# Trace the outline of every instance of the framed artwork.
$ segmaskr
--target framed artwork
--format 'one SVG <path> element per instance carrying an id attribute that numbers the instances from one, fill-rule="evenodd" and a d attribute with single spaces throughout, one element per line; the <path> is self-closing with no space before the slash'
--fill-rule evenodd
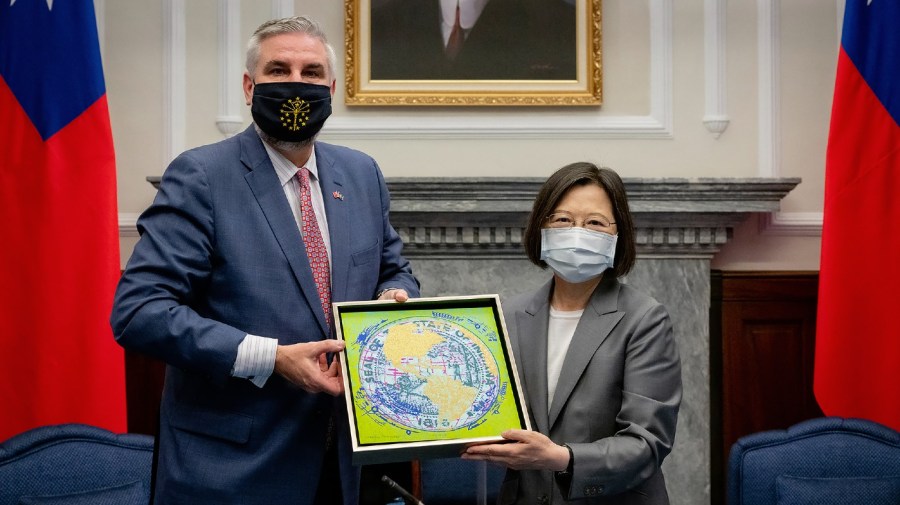
<path id="1" fill-rule="evenodd" d="M 348 105 L 422 106 L 587 105 L 601 105 L 602 72 L 601 57 L 601 0 L 345 0 L 345 43 L 346 101 Z"/>
<path id="2" fill-rule="evenodd" d="M 457 456 L 466 444 L 503 440 L 500 433 L 507 429 L 530 429 L 530 423 L 505 328 L 498 295 L 412 299 L 403 303 L 378 301 L 337 303 L 333 305 L 336 333 L 347 345 L 340 355 L 352 442 L 354 464 L 371 464 L 437 457 Z"/>

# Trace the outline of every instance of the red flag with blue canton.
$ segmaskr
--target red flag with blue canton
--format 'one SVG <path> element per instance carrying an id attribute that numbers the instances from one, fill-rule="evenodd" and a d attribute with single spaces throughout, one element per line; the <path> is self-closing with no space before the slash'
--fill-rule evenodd
<path id="1" fill-rule="evenodd" d="M 817 326 L 814 388 L 817 400 L 825 415 L 866 418 L 900 430 L 900 288 L 900 110 L 900 0 L 848 0 L 846 4 L 826 161 L 825 195 Z"/>
<path id="2" fill-rule="evenodd" d="M 126 419 L 123 351 L 114 341 L 108 321 L 119 270 L 119 255 L 114 152 L 92 0 L 0 0 L 0 207 L 0 407 L 0 440 L 39 425 L 80 422 L 119 432 L 126 431 Z"/>

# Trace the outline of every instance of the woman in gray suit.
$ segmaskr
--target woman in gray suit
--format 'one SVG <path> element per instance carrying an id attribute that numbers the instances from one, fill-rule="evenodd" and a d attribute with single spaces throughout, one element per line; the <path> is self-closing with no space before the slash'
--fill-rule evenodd
<path id="1" fill-rule="evenodd" d="M 551 269 L 555 275 L 544 287 L 504 302 L 506 322 L 535 431 L 509 430 L 502 434 L 508 443 L 470 446 L 462 459 L 489 461 L 509 467 L 498 503 L 556 504 L 578 499 L 590 504 L 669 504 L 661 464 L 672 448 L 681 396 L 680 362 L 668 313 L 659 302 L 617 280 L 631 270 L 636 258 L 634 226 L 622 180 L 614 171 L 587 163 L 575 163 L 559 169 L 544 184 L 533 206 L 523 240 L 529 259 L 538 266 Z"/>

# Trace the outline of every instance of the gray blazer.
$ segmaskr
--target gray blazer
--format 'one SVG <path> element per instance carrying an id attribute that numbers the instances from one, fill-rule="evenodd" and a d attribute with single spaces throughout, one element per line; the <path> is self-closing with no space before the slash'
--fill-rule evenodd
<path id="1" fill-rule="evenodd" d="M 547 364 L 547 334 L 552 280 L 535 292 L 521 295 L 503 303 L 506 322 L 534 428 L 560 444 L 568 444 L 574 454 L 574 467 L 569 486 L 564 479 L 557 480 L 551 471 L 508 471 L 499 499 L 500 504 L 526 503 L 531 504 L 563 503 L 563 499 L 577 499 L 586 504 L 669 504 L 660 464 L 673 448 L 678 410 L 682 396 L 680 359 L 673 337 L 673 328 L 666 310 L 658 301 L 610 277 L 598 285 L 578 324 L 565 358 L 552 405 L 548 405 Z"/>

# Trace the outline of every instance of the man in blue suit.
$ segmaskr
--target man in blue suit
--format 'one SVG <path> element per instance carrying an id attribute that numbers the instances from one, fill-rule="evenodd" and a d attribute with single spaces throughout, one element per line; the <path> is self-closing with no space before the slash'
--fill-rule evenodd
<path id="1" fill-rule="evenodd" d="M 159 358 L 168 364 L 160 415 L 159 456 L 155 495 L 157 503 L 226 504 L 356 504 L 359 496 L 359 471 L 350 464 L 350 439 L 338 360 L 331 357 L 345 346 L 334 338 L 330 301 L 385 299 L 401 301 L 418 294 L 418 284 L 401 252 L 402 242 L 389 222 L 389 194 L 375 160 L 358 151 L 314 141 L 330 110 L 336 58 L 321 29 L 307 18 L 295 17 L 264 23 L 249 41 L 243 87 L 255 124 L 234 138 L 184 152 L 167 168 L 153 204 L 137 221 L 141 236 L 118 286 L 111 322 L 118 342 L 128 349 Z"/>

